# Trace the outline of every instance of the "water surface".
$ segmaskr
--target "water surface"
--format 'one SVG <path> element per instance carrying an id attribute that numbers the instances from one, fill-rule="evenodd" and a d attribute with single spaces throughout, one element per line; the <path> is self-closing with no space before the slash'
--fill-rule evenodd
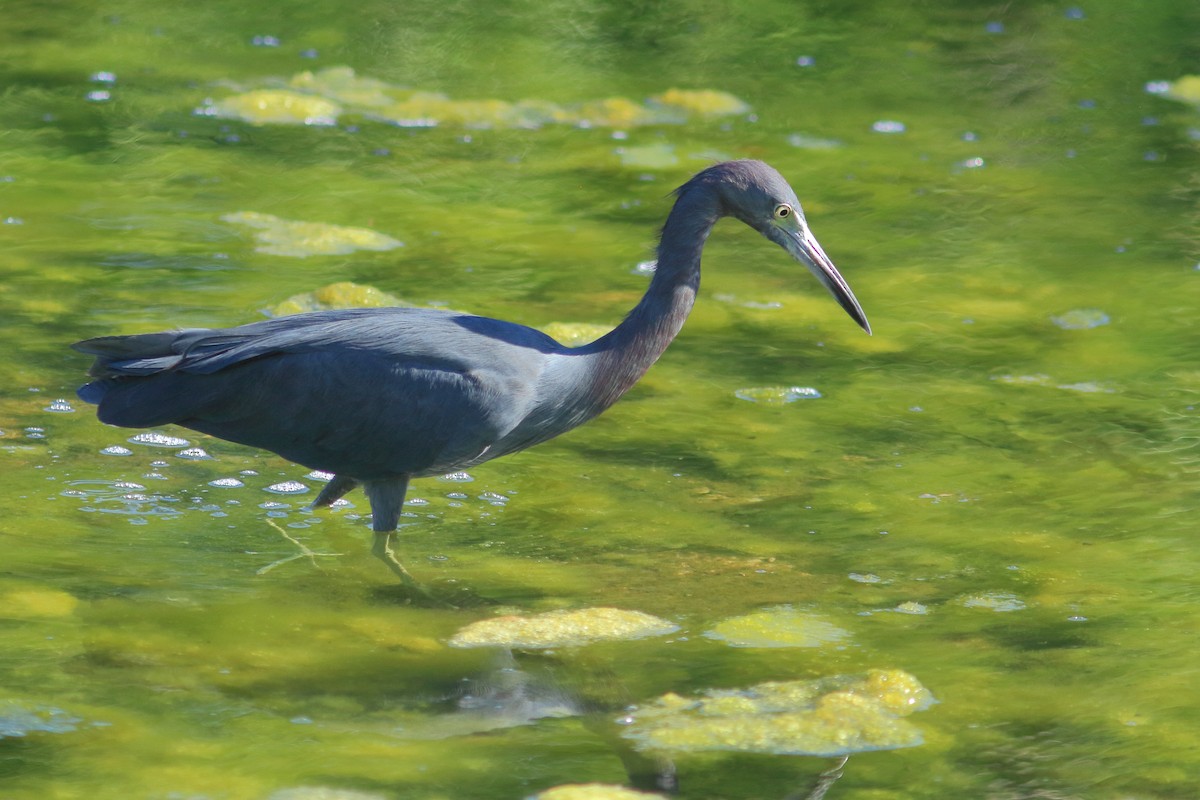
<path id="1" fill-rule="evenodd" d="M 612 721 L 661 695 L 898 668 L 915 675 L 941 702 L 914 718 L 923 746 L 853 756 L 829 798 L 1191 798 L 1200 794 L 1195 676 L 1198 468 L 1196 109 L 1150 88 L 1196 71 L 1194 3 L 960 4 L 905 9 L 894 4 L 512 3 L 485 7 L 440 3 L 128 3 L 9 3 L 1 35 L 0 236 L 3 285 L 0 434 L 6 512 L 0 520 L 0 795 L 7 797 L 281 798 L 301 786 L 387 798 L 521 798 L 562 782 L 629 783 Z M 412 488 L 401 558 L 448 606 L 411 605 L 368 551 L 365 502 L 309 513 L 320 479 L 275 457 L 171 427 L 158 439 L 104 426 L 73 396 L 87 363 L 66 345 L 85 336 L 250 322 L 288 297 L 346 280 L 410 301 L 524 322 L 614 325 L 638 298 L 672 189 L 715 158 L 767 159 L 794 183 L 816 235 L 855 288 L 876 332 L 867 338 L 802 270 L 747 228 L 725 221 L 709 240 L 701 299 L 678 341 L 624 401 L 591 425 L 536 450 Z M 258 124 L 204 113 L 215 102 L 328 68 L 453 100 L 607 110 L 608 116 L 521 126 L 448 118 L 403 125 L 353 105 L 329 125 Z M 448 647 L 454 631 L 484 616 L 609 605 L 656 615 L 680 627 L 668 636 L 512 656 Z M 831 761 L 794 756 L 691 754 L 674 759 L 683 798 L 782 798 L 811 784 Z M 404 246 L 306 257 L 262 251 L 253 231 L 222 218 L 245 213 L 371 230 Z M 674 88 L 728 92 L 749 110 L 638 122 L 629 109 Z M 821 623 L 766 640 L 704 635 L 776 609 Z"/>

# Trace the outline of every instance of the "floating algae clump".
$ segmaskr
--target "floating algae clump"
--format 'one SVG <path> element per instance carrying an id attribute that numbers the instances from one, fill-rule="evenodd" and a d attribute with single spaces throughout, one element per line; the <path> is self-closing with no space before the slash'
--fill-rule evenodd
<path id="1" fill-rule="evenodd" d="M 471 128 L 507 128 L 536 127 L 545 121 L 525 107 L 497 99 L 469 100 L 454 100 L 443 94 L 430 92 L 414 92 L 408 97 L 370 112 L 371 117 L 403 127 L 429 127 L 446 124 L 455 125 Z"/>
<path id="2" fill-rule="evenodd" d="M 66 617 L 74 612 L 79 603 L 78 599 L 71 594 L 57 590 L 37 588 L 11 590 L 0 596 L 0 619 L 21 619 Z"/>
<path id="3" fill-rule="evenodd" d="M 658 794 L 650 794 L 614 785 L 592 783 L 563 785 L 546 790 L 530 797 L 529 800 L 650 800 L 663 797 Z"/>
<path id="4" fill-rule="evenodd" d="M 412 304 L 372 286 L 350 282 L 339 282 L 290 297 L 269 309 L 267 313 L 271 316 L 284 316 L 311 311 L 354 308 L 411 307 Z"/>
<path id="5" fill-rule="evenodd" d="M 205 107 L 200 113 L 227 119 L 238 119 L 255 124 L 286 124 L 328 126 L 335 125 L 342 108 L 336 103 L 322 97 L 285 90 L 263 89 L 230 96 Z"/>
<path id="6" fill-rule="evenodd" d="M 1200 106 L 1200 75 L 1186 75 L 1173 82 L 1169 83 L 1164 94 L 1172 99 Z"/>
<path id="7" fill-rule="evenodd" d="M 198 115 L 241 120 L 254 124 L 335 125 L 344 112 L 361 114 L 378 121 L 402 127 L 432 127 L 442 125 L 456 125 L 469 128 L 537 128 L 548 124 L 625 128 L 642 125 L 683 124 L 692 116 L 713 117 L 746 112 L 750 108 L 742 101 L 727 93 L 709 90 L 671 90 L 641 103 L 620 96 L 565 105 L 534 98 L 511 101 L 496 98 L 454 99 L 442 93 L 404 87 L 375 78 L 357 75 L 350 67 L 336 66 L 316 71 L 303 71 L 285 80 L 267 81 L 268 87 L 244 91 L 219 100 L 208 100 L 196 111 Z"/>
<path id="8" fill-rule="evenodd" d="M 588 608 L 576 610 L 553 611 L 527 617 L 505 616 L 478 621 L 463 628 L 448 641 L 451 646 L 464 648 L 491 646 L 527 649 L 541 649 L 583 645 L 600 641 L 623 640 L 663 635 L 679 630 L 677 625 L 645 613 L 612 608 Z"/>
<path id="9" fill-rule="evenodd" d="M 314 255 L 344 255 L 360 250 L 385 251 L 403 246 L 402 242 L 372 230 L 313 222 L 293 221 L 262 213 L 244 211 L 222 215 L 221 220 L 229 223 L 243 225 L 256 229 L 255 237 L 258 243 L 256 251 L 276 255 L 299 257 L 306 257 Z"/>
<path id="10" fill-rule="evenodd" d="M 347 66 L 334 66 L 315 72 L 303 71 L 290 78 L 289 85 L 295 89 L 333 99 L 349 106 L 363 106 L 368 107 L 383 106 L 395 101 L 394 87 L 382 80 L 357 75 L 353 69 Z"/>
<path id="11" fill-rule="evenodd" d="M 682 109 L 687 112 L 707 116 L 721 116 L 744 113 L 750 110 L 749 105 L 735 96 L 725 92 L 710 90 L 689 90 L 671 89 L 650 99 L 650 103 Z"/>
<path id="12" fill-rule="evenodd" d="M 572 120 L 569 112 L 564 114 L 564 121 L 573 121 L 580 125 L 589 126 L 622 128 L 663 123 L 678 122 L 682 120 L 622 97 L 611 97 L 605 99 L 587 102 L 577 109 L 576 118 Z"/>
<path id="13" fill-rule="evenodd" d="M 850 633 L 816 616 L 784 605 L 725 620 L 717 624 L 703 634 L 709 638 L 724 641 L 735 647 L 816 647 L 841 642 L 850 638 Z"/>
<path id="14" fill-rule="evenodd" d="M 927 708 L 936 700 L 914 677 L 900 670 L 872 670 L 864 676 L 837 676 L 808 681 L 770 682 L 739 690 L 709 690 L 696 699 L 669 694 L 633 714 L 633 722 L 621 733 L 643 749 L 685 751 L 731 751 L 753 753 L 832 756 L 921 745 L 921 733 L 904 717 Z"/>

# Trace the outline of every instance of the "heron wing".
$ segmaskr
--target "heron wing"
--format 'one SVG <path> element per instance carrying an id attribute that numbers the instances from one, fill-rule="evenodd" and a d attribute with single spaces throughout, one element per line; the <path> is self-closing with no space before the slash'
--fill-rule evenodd
<path id="1" fill-rule="evenodd" d="M 547 354 L 562 349 L 553 340 L 529 328 L 474 316 L 419 309 L 371 309 L 298 315 L 221 330 L 196 329 L 123 337 L 104 337 L 79 343 L 75 348 L 97 356 L 91 372 L 97 379 L 80 390 L 80 397 L 99 404 L 101 420 L 136 428 L 175 423 L 233 441 L 268 449 L 298 463 L 364 479 L 400 474 L 437 474 L 477 460 L 530 412 Z"/>
<path id="2" fill-rule="evenodd" d="M 274 353 L 293 353 L 340 349 L 455 361 L 470 360 L 477 353 L 487 355 L 503 344 L 549 353 L 562 348 L 551 337 L 524 326 L 465 314 L 428 309 L 386 308 L 313 312 L 257 322 L 226 329 L 192 329 L 136 335 L 97 337 L 72 344 L 74 349 L 97 357 L 89 373 L 94 377 L 141 376 L 172 370 L 208 375 L 232 365 Z"/>

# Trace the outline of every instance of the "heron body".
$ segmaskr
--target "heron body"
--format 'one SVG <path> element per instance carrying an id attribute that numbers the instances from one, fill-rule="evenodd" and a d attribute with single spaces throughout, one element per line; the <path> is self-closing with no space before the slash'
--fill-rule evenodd
<path id="1" fill-rule="evenodd" d="M 269 450 L 301 465 L 335 474 L 313 505 L 328 505 L 361 483 L 371 504 L 376 553 L 407 583 L 413 580 L 390 552 L 409 479 L 462 470 L 546 441 L 592 419 L 617 401 L 653 364 L 680 330 L 697 296 L 702 248 L 716 221 L 725 215 L 738 218 L 780 245 L 817 276 L 852 317 L 869 332 L 867 321 L 853 293 L 811 235 L 794 192 L 774 169 L 757 161 L 733 161 L 709 167 L 681 187 L 660 238 L 656 271 L 643 298 L 612 332 L 582 347 L 568 347 L 532 328 L 495 319 L 433 309 L 391 308 L 311 312 L 224 329 L 200 329 L 88 339 L 72 346 L 96 358 L 79 397 L 97 405 L 101 422 L 130 428 L 176 424 L 230 441 Z"/>

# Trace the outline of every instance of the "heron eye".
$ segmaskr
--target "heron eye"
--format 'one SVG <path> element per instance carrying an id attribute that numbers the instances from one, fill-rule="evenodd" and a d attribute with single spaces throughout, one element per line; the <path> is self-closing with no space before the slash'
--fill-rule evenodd
<path id="1" fill-rule="evenodd" d="M 786 204 L 780 204 L 774 208 L 774 216 L 776 219 L 783 220 L 791 216 L 793 212 L 792 208 Z"/>

